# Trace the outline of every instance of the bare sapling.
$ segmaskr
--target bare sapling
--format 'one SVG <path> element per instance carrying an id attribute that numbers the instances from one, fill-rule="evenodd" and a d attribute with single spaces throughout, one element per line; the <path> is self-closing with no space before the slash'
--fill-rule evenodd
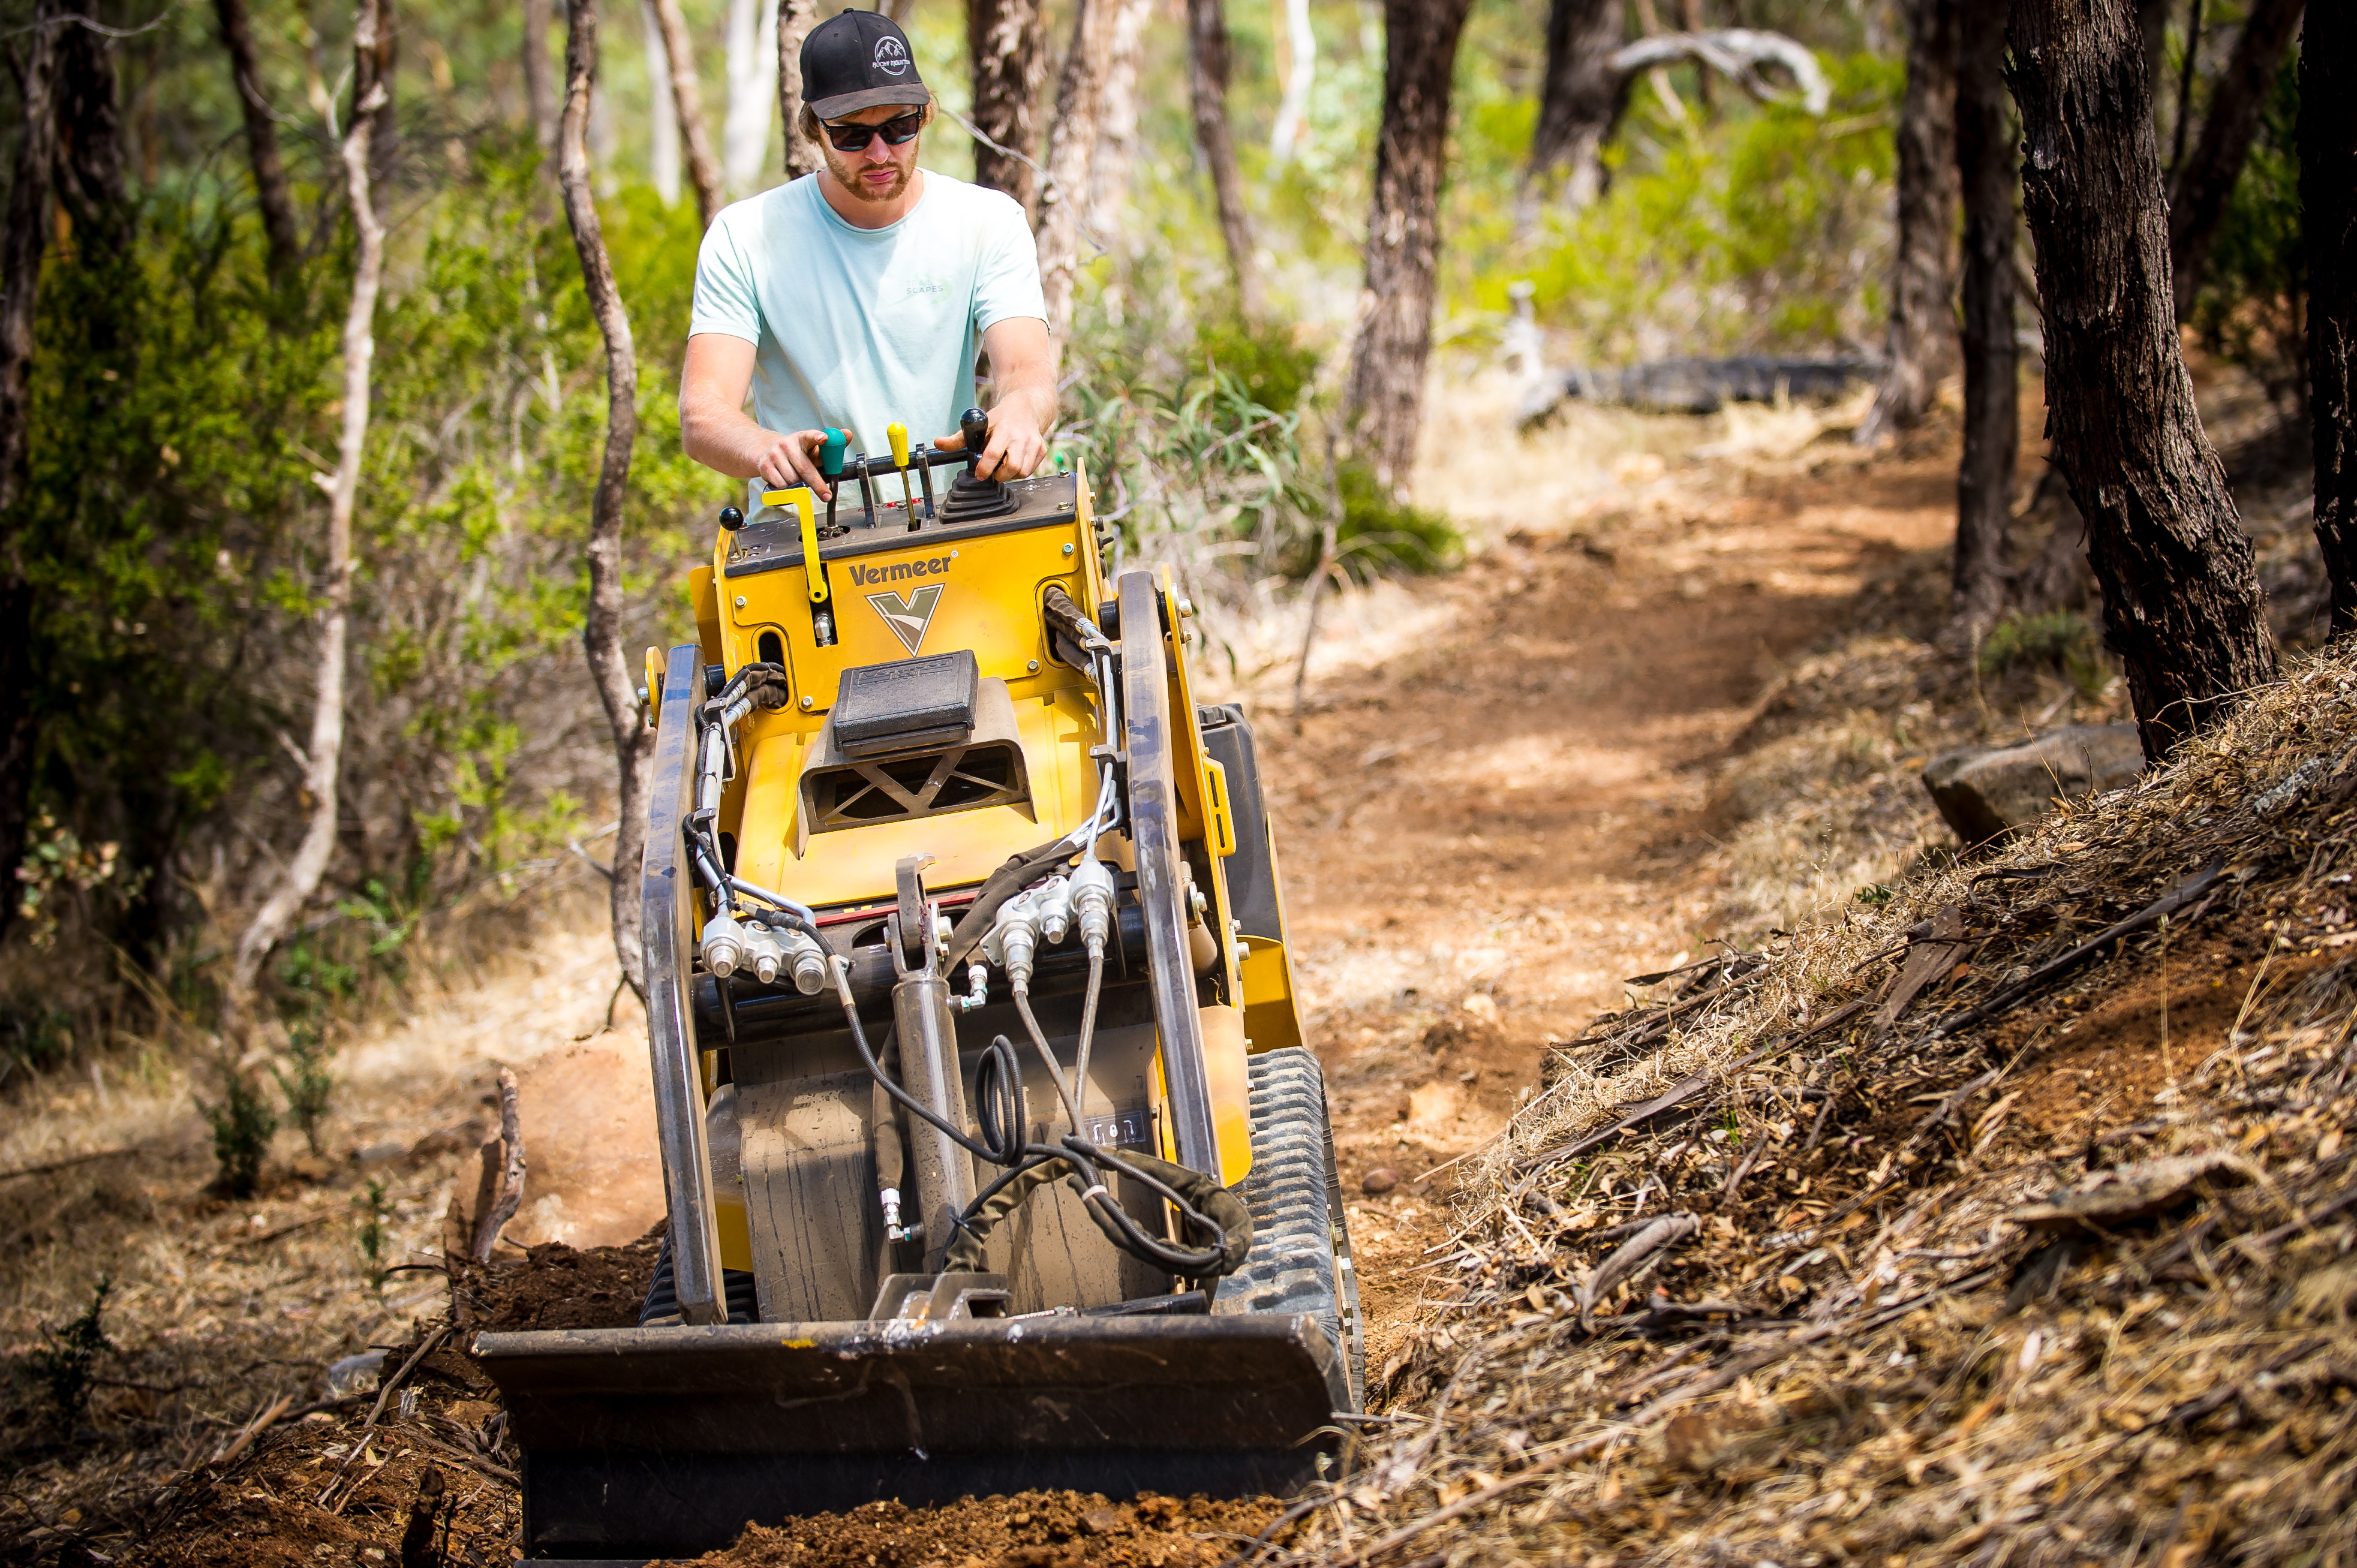
<path id="1" fill-rule="evenodd" d="M 623 653 L 622 516 L 637 427 L 637 369 L 631 328 L 617 285 L 592 193 L 586 136 L 597 60 L 597 15 L 595 0 L 573 0 L 567 11 L 566 87 L 560 121 L 558 170 L 560 186 L 587 295 L 607 347 L 608 419 L 586 553 L 591 581 L 583 637 L 586 655 L 612 732 L 619 771 L 618 825 L 610 881 L 611 920 L 617 954 L 626 981 L 643 996 L 644 963 L 640 937 L 639 869 L 644 841 L 644 808 L 654 740 Z"/>
<path id="2" fill-rule="evenodd" d="M 319 597 L 320 633 L 312 725 L 304 762 L 304 792 L 312 804 L 307 832 L 272 893 L 248 924 L 234 955 L 225 1003 L 232 1030 L 243 1024 L 262 966 L 319 886 L 336 847 L 343 742 L 347 650 L 352 574 L 352 521 L 369 427 L 374 315 L 382 283 L 385 233 L 373 204 L 371 176 L 371 143 L 387 90 L 376 75 L 380 0 L 359 0 L 353 34 L 355 94 L 340 152 L 358 244 L 350 298 L 343 335 L 344 377 L 338 468 L 325 482 L 330 495 L 325 569 Z"/>

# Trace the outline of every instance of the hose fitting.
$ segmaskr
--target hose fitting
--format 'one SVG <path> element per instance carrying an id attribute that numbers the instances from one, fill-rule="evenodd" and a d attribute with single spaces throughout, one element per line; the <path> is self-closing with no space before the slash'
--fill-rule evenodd
<path id="1" fill-rule="evenodd" d="M 705 922 L 700 948 L 701 955 L 706 970 L 717 978 L 726 979 L 749 961 L 753 945 L 748 940 L 748 932 L 731 917 L 724 913 L 716 915 Z"/>
<path id="2" fill-rule="evenodd" d="M 1075 916 L 1085 949 L 1092 958 L 1103 953 L 1112 930 L 1115 896 L 1113 874 L 1104 863 L 1092 857 L 1083 859 L 1070 876 L 1070 905 Z"/>

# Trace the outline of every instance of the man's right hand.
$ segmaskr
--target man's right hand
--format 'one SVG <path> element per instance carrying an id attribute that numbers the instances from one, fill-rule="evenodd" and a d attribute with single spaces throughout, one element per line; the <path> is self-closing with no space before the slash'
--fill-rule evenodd
<path id="1" fill-rule="evenodd" d="M 826 432 L 812 428 L 780 436 L 761 432 L 770 443 L 759 456 L 759 473 L 765 482 L 772 488 L 809 487 L 821 502 L 831 498 L 831 489 L 819 471 L 815 456 L 826 440 Z"/>
<path id="2" fill-rule="evenodd" d="M 680 405 L 683 443 L 689 456 L 724 474 L 743 478 L 758 477 L 773 489 L 808 486 L 822 502 L 831 498 L 831 488 L 821 476 L 814 456 L 826 439 L 824 431 L 813 429 L 780 435 L 761 427 L 742 411 L 754 367 L 755 344 L 724 334 L 705 333 L 690 337 L 683 375 Z"/>

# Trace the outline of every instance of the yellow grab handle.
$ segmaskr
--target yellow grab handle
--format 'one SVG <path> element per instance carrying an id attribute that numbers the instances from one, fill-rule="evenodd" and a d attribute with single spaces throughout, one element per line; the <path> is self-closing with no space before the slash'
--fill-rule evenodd
<path id="1" fill-rule="evenodd" d="M 1210 786 L 1210 840 L 1214 854 L 1222 858 L 1233 854 L 1238 847 L 1236 830 L 1223 765 L 1216 760 L 1206 758 L 1203 765 Z"/>
<path id="2" fill-rule="evenodd" d="M 895 467 L 906 467 L 909 460 L 909 446 L 907 428 L 903 424 L 894 423 L 888 425 L 887 432 Z"/>
<path id="3" fill-rule="evenodd" d="M 813 497 L 807 486 L 790 489 L 766 490 L 762 497 L 764 505 L 790 505 L 797 510 L 811 602 L 816 605 L 826 602 L 829 596 L 820 560 Z"/>

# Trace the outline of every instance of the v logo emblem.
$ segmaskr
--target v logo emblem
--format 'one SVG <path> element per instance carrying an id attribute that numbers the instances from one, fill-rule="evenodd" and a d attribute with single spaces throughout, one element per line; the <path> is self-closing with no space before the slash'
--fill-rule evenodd
<path id="1" fill-rule="evenodd" d="M 916 589 L 907 597 L 891 592 L 867 595 L 866 598 L 912 656 L 918 653 L 943 591 L 942 585 L 928 585 Z"/>

